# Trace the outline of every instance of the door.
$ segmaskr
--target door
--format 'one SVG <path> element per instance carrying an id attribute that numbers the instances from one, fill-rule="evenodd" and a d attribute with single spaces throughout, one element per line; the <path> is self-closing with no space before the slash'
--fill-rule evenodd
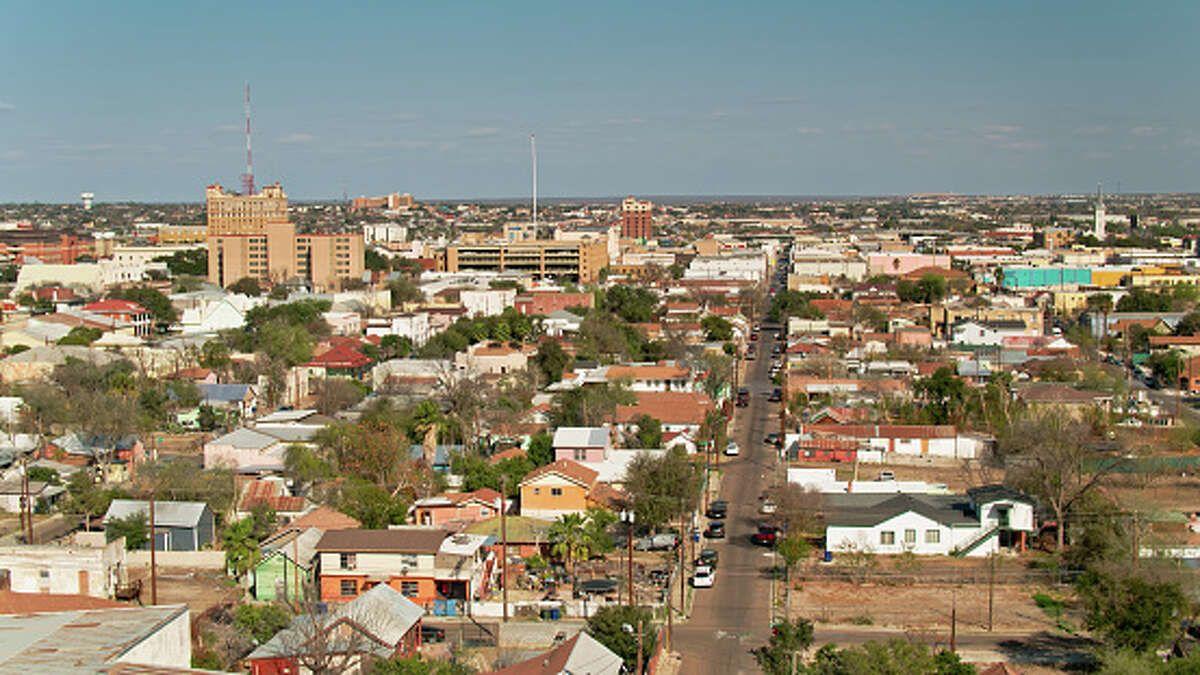
<path id="1" fill-rule="evenodd" d="M 78 595 L 90 595 L 90 585 L 89 572 L 86 570 L 78 570 Z"/>

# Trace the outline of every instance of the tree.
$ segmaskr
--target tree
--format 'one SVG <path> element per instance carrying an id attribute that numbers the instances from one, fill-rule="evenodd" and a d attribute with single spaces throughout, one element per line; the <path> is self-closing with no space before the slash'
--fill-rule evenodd
<path id="1" fill-rule="evenodd" d="M 1200 333 L 1200 311 L 1194 310 L 1183 316 L 1176 326 L 1174 331 L 1175 335 L 1184 336 L 1190 336 Z"/>
<path id="2" fill-rule="evenodd" d="M 583 515 L 576 513 L 568 513 L 560 516 L 558 520 L 552 523 L 548 531 L 548 539 L 552 542 L 551 553 L 563 561 L 570 567 L 573 576 L 579 558 L 586 558 L 588 554 L 588 544 L 584 529 L 586 521 Z"/>
<path id="3" fill-rule="evenodd" d="M 596 291 L 596 307 L 604 312 L 614 314 L 629 323 L 646 323 L 651 321 L 658 311 L 659 303 L 657 295 L 649 289 L 639 286 L 615 285 L 610 288 Z"/>
<path id="4" fill-rule="evenodd" d="M 622 384 L 603 383 L 570 389 L 556 394 L 553 399 L 553 406 L 550 412 L 552 426 L 596 426 L 612 419 L 618 405 L 631 405 L 636 403 L 636 397 Z"/>
<path id="5" fill-rule="evenodd" d="M 101 337 L 103 333 L 100 329 L 83 326 L 75 326 L 63 337 L 58 340 L 56 344 L 65 346 L 69 345 L 84 346 L 90 345 Z"/>
<path id="6" fill-rule="evenodd" d="M 644 527 L 655 529 L 689 511 L 698 501 L 701 485 L 701 471 L 688 457 L 684 449 L 676 445 L 660 455 L 640 454 L 627 466 L 625 480 L 625 489 L 635 511 L 637 522 Z"/>
<path id="7" fill-rule="evenodd" d="M 777 547 L 778 554 L 784 559 L 785 567 L 785 585 L 786 591 L 785 616 L 790 615 L 790 599 L 792 587 L 791 578 L 792 571 L 810 554 L 811 547 L 808 541 L 801 535 L 794 533 L 790 533 L 778 542 Z"/>
<path id="8" fill-rule="evenodd" d="M 164 262 L 172 275 L 179 276 L 183 275 L 196 276 L 205 276 L 208 272 L 208 252 L 206 247 L 177 251 L 169 256 L 161 256 L 153 260 L 157 262 Z"/>
<path id="9" fill-rule="evenodd" d="M 433 660 L 421 655 L 403 657 L 396 657 L 383 661 L 377 661 L 371 665 L 369 671 L 370 675 L 474 675 L 477 671 L 467 665 L 457 661 L 437 659 Z"/>
<path id="10" fill-rule="evenodd" d="M 114 298 L 124 299 L 138 304 L 147 309 L 152 315 L 155 322 L 161 327 L 169 326 L 178 320 L 178 314 L 169 298 L 157 289 L 147 286 L 138 286 L 114 291 L 109 295 Z"/>
<path id="11" fill-rule="evenodd" d="M 386 359 L 405 358 L 411 354 L 414 346 L 410 337 L 390 334 L 382 337 L 380 341 L 381 358 Z"/>
<path id="12" fill-rule="evenodd" d="M 254 297 L 258 297 L 262 295 L 263 291 L 258 279 L 253 277 L 242 277 L 228 286 L 227 290 L 233 293 Z"/>
<path id="13" fill-rule="evenodd" d="M 234 612 L 234 626 L 256 644 L 262 645 L 269 640 L 277 633 L 288 626 L 291 620 L 291 614 L 284 606 L 277 604 L 242 604 L 237 606 Z"/>
<path id="14" fill-rule="evenodd" d="M 407 303 L 420 302 L 424 301 L 424 294 L 416 283 L 409 276 L 402 276 L 389 282 L 388 287 L 391 298 L 391 302 L 394 307 L 398 307 Z"/>
<path id="15" fill-rule="evenodd" d="M 634 672 L 638 658 L 638 635 L 639 627 L 641 632 L 642 662 L 647 664 L 655 646 L 656 632 L 651 611 L 647 608 L 622 605 L 607 605 L 596 611 L 587 621 L 586 629 L 589 634 L 608 649 L 622 658 L 628 672 Z"/>
<path id="16" fill-rule="evenodd" d="M 125 546 L 127 550 L 138 550 L 147 544 L 149 536 L 149 531 L 146 514 L 138 511 L 123 518 L 109 519 L 105 525 L 105 538 L 109 543 L 121 537 L 125 537 Z"/>
<path id="17" fill-rule="evenodd" d="M 256 347 L 272 360 L 277 361 L 288 367 L 293 367 L 309 361 L 312 357 L 315 344 L 312 334 L 305 326 L 288 323 L 280 319 L 275 319 L 263 325 L 257 332 Z"/>
<path id="18" fill-rule="evenodd" d="M 1113 467 L 1116 462 L 1101 462 L 1090 472 L 1086 462 L 1094 456 L 1087 444 L 1094 437 L 1091 429 L 1086 423 L 1049 412 L 1029 416 L 1016 422 L 1001 443 L 1004 454 L 1012 457 L 1006 480 L 1040 499 L 1042 504 L 1051 509 L 1057 524 L 1057 547 L 1060 551 L 1065 544 L 1066 519 L 1074 505 L 1094 490 Z"/>
<path id="19" fill-rule="evenodd" d="M 48 467 L 38 466 L 32 466 L 28 468 L 27 474 L 29 481 L 43 482 L 52 485 L 61 485 L 61 480 L 59 473 L 54 469 Z"/>
<path id="20" fill-rule="evenodd" d="M 546 382 L 551 384 L 561 380 L 565 368 L 570 362 L 570 357 L 557 340 L 546 340 L 539 347 L 533 359 L 535 365 L 539 373 L 544 377 Z"/>
<path id="21" fill-rule="evenodd" d="M 551 435 L 543 430 L 530 437 L 528 449 L 526 455 L 535 468 L 549 464 L 553 462 L 555 458 L 555 452 L 553 446 L 553 439 Z"/>
<path id="22" fill-rule="evenodd" d="M 966 396 L 966 383 L 954 374 L 950 367 L 942 366 L 930 377 L 917 381 L 913 388 L 916 395 L 924 400 L 926 404 L 922 411 L 924 416 L 933 424 L 948 424 L 961 419 Z"/>
<path id="23" fill-rule="evenodd" d="M 240 578 L 258 562 L 259 552 L 258 540 L 254 536 L 255 523 L 252 518 L 247 517 L 228 524 L 224 529 L 221 536 L 223 548 L 225 552 L 226 568 L 233 576 Z"/>
<path id="24" fill-rule="evenodd" d="M 358 478 L 350 478 L 342 487 L 335 500 L 336 507 L 342 512 L 358 520 L 365 529 L 382 529 L 393 524 L 403 524 L 407 518 L 409 502 L 400 496 L 395 496 L 378 486 Z"/>
<path id="25" fill-rule="evenodd" d="M 789 317 L 797 317 L 805 319 L 817 319 L 824 318 L 824 314 L 810 304 L 811 295 L 805 293 L 788 290 L 783 290 L 773 296 L 768 313 L 768 320 L 774 323 L 786 323 Z"/>
<path id="26" fill-rule="evenodd" d="M 616 547 L 609 532 L 618 519 L 614 513 L 606 509 L 590 507 L 585 514 L 584 537 L 585 545 L 590 555 L 603 554 L 610 552 Z"/>
<path id="27" fill-rule="evenodd" d="M 814 629 L 812 623 L 805 619 L 790 620 L 784 619 L 774 624 L 768 644 L 753 651 L 758 666 L 768 675 L 790 675 L 801 672 L 797 667 L 802 654 L 811 646 L 814 638 Z"/>
<path id="28" fill-rule="evenodd" d="M 1183 355 L 1177 350 L 1173 349 L 1168 351 L 1161 351 L 1151 354 L 1147 363 L 1157 380 L 1165 386 L 1177 386 L 1186 364 Z"/>
<path id="29" fill-rule="evenodd" d="M 896 292 L 899 299 L 906 302 L 929 304 L 940 302 L 947 295 L 947 283 L 945 278 L 939 275 L 930 273 L 924 275 L 917 281 L 902 279 L 897 282 Z"/>
<path id="30" fill-rule="evenodd" d="M 316 407 L 321 414 L 332 415 L 348 408 L 360 402 L 365 396 L 364 387 L 359 383 L 348 378 L 340 377 L 332 377 L 318 380 L 316 388 Z"/>
<path id="31" fill-rule="evenodd" d="M 635 430 L 632 436 L 630 447 L 648 449 L 658 448 L 662 446 L 663 431 L 661 421 L 649 415 L 642 414 L 633 419 Z"/>
<path id="32" fill-rule="evenodd" d="M 1107 646 L 1114 649 L 1141 652 L 1153 650 L 1165 644 L 1176 635 L 1182 614 L 1187 607 L 1187 600 L 1179 584 L 1172 581 L 1158 581 L 1131 574 L 1088 572 L 1083 575 L 1077 585 L 1086 615 L 1086 626 L 1103 636 Z"/>
<path id="33" fill-rule="evenodd" d="M 733 326 L 729 321 L 717 315 L 709 314 L 702 318 L 701 323 L 701 327 L 705 332 L 707 340 L 723 342 L 728 341 L 733 339 Z"/>

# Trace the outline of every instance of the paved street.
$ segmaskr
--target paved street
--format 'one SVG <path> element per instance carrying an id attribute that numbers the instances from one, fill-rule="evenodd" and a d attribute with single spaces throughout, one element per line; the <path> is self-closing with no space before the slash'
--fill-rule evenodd
<path id="1" fill-rule="evenodd" d="M 751 545 L 749 539 L 761 517 L 758 513 L 759 497 L 768 483 L 769 472 L 774 468 L 773 450 L 761 442 L 765 434 L 778 430 L 778 405 L 766 399 L 773 386 L 769 380 L 770 346 L 775 343 L 764 330 L 758 359 L 748 362 L 747 383 L 752 395 L 749 407 L 737 409 L 733 438 L 741 447 L 741 456 L 734 458 L 721 457 L 724 474 L 721 497 L 730 501 L 726 540 L 709 545 L 721 552 L 715 588 L 697 590 L 691 619 L 676 631 L 674 650 L 683 656 L 681 671 L 684 675 L 754 673 L 759 671 L 749 650 L 765 643 L 769 635 L 770 589 L 769 572 L 771 556 L 768 550 Z"/>

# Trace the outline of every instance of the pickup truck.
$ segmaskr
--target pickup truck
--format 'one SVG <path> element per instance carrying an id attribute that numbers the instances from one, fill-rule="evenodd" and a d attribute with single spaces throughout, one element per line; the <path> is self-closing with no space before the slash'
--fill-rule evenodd
<path id="1" fill-rule="evenodd" d="M 639 551 L 645 551 L 668 550 L 672 549 L 677 545 L 678 539 L 676 533 L 663 533 L 637 539 L 634 543 L 634 548 Z"/>

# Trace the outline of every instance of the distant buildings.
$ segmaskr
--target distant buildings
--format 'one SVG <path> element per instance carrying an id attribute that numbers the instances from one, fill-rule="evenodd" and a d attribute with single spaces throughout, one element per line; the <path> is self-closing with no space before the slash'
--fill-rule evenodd
<path id="1" fill-rule="evenodd" d="M 605 244 L 600 242 L 583 242 L 537 240 L 514 242 L 487 242 L 475 244 L 456 244 L 448 247 L 440 253 L 437 262 L 437 270 L 443 272 L 478 271 L 501 272 L 518 272 L 538 278 L 565 278 L 577 280 L 581 283 L 591 283 L 599 278 L 600 271 L 608 265 L 608 256 Z"/>
<path id="2" fill-rule="evenodd" d="M 653 228 L 652 219 L 653 205 L 651 201 L 639 200 L 631 196 L 623 200 L 621 207 L 621 237 L 631 239 L 651 239 L 653 235 Z"/>
<path id="3" fill-rule="evenodd" d="M 364 238 L 356 233 L 296 233 L 294 225 L 289 221 L 287 197 L 280 184 L 265 186 L 258 194 L 240 195 L 225 191 L 220 185 L 210 185 L 206 190 L 208 222 L 208 280 L 225 288 L 242 278 L 251 277 L 270 284 L 301 280 L 317 290 L 339 289 L 347 279 L 361 278 L 364 270 Z"/>
<path id="4" fill-rule="evenodd" d="M 393 211 L 414 208 L 415 201 L 411 194 L 392 193 L 381 197 L 369 197 L 361 196 L 352 200 L 350 207 L 351 212 L 367 210 L 384 210 Z"/>

